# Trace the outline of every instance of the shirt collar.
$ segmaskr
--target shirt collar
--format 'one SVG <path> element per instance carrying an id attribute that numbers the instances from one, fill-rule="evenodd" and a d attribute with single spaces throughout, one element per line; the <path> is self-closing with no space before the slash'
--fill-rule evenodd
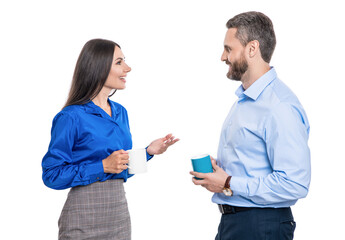
<path id="1" fill-rule="evenodd" d="M 244 90 L 242 86 L 242 85 L 236 90 L 235 94 L 241 99 L 242 99 L 246 96 L 254 100 L 254 102 L 263 91 L 277 76 L 275 69 L 272 66 L 271 69 L 253 83 L 248 89 Z"/>
<path id="2" fill-rule="evenodd" d="M 89 101 L 89 102 L 83 105 L 86 113 L 88 113 L 98 115 L 102 115 L 102 112 L 100 107 L 93 103 L 93 101 Z M 116 108 L 115 104 L 108 98 L 108 103 L 110 104 L 112 111 L 112 113 L 117 115 L 119 112 L 119 108 Z"/>

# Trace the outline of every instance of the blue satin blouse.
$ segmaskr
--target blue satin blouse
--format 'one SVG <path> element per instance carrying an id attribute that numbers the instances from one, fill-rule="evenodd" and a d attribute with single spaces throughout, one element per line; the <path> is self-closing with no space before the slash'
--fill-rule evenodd
<path id="1" fill-rule="evenodd" d="M 83 105 L 73 105 L 66 107 L 56 115 L 53 121 L 51 133 L 51 141 L 47 152 L 42 161 L 42 165 L 43 173 L 42 177 L 45 185 L 54 189 L 64 189 L 81 185 L 87 185 L 97 181 L 105 181 L 111 179 L 117 179 L 121 178 L 125 181 L 132 176 L 127 169 L 118 174 L 109 174 L 104 172 L 102 160 L 109 156 L 113 152 L 121 149 L 126 150 L 132 149 L 132 141 L 126 108 L 121 105 L 108 99 L 112 112 L 112 116 L 109 116 L 106 112 L 91 101 Z M 148 160 L 153 157 L 147 154 Z"/>

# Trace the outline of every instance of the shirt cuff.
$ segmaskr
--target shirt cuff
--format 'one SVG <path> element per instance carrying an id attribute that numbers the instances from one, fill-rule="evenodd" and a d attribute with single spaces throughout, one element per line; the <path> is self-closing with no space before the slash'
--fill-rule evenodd
<path id="1" fill-rule="evenodd" d="M 230 188 L 232 191 L 234 196 L 235 195 L 247 196 L 249 194 L 246 192 L 247 188 L 247 182 L 248 178 L 241 177 L 237 177 L 233 176 L 232 177 L 230 181 Z"/>
<path id="2" fill-rule="evenodd" d="M 144 149 L 146 149 L 146 153 L 147 161 L 148 161 L 154 157 L 154 155 L 150 155 L 147 151 L 148 146 Z"/>
<path id="3" fill-rule="evenodd" d="M 95 182 L 103 179 L 104 175 L 105 175 L 103 166 L 103 162 L 101 161 L 100 161 L 93 163 L 89 164 L 88 169 L 86 173 L 90 178 L 91 183 L 92 182 Z"/>

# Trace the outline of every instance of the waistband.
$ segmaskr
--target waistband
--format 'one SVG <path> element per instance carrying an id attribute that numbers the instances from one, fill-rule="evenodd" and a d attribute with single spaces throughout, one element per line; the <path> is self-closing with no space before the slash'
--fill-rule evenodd
<path id="1" fill-rule="evenodd" d="M 234 214 L 238 212 L 246 211 L 256 209 L 284 209 L 282 208 L 266 208 L 248 207 L 239 207 L 228 205 L 226 205 L 218 204 L 219 211 L 223 214 Z M 286 209 L 288 208 L 283 208 Z"/>

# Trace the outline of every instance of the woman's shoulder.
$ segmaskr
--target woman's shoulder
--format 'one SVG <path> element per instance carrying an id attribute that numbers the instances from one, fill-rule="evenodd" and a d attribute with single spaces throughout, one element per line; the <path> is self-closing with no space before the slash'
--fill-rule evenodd
<path id="1" fill-rule="evenodd" d="M 55 115 L 54 120 L 55 121 L 59 119 L 75 119 L 79 117 L 83 110 L 83 109 L 82 105 L 70 105 L 65 107 L 59 112 Z"/>
<path id="2" fill-rule="evenodd" d="M 78 115 L 83 112 L 84 112 L 84 108 L 83 105 L 70 105 L 65 107 L 57 114 L 65 114 L 73 116 L 74 115 Z"/>

